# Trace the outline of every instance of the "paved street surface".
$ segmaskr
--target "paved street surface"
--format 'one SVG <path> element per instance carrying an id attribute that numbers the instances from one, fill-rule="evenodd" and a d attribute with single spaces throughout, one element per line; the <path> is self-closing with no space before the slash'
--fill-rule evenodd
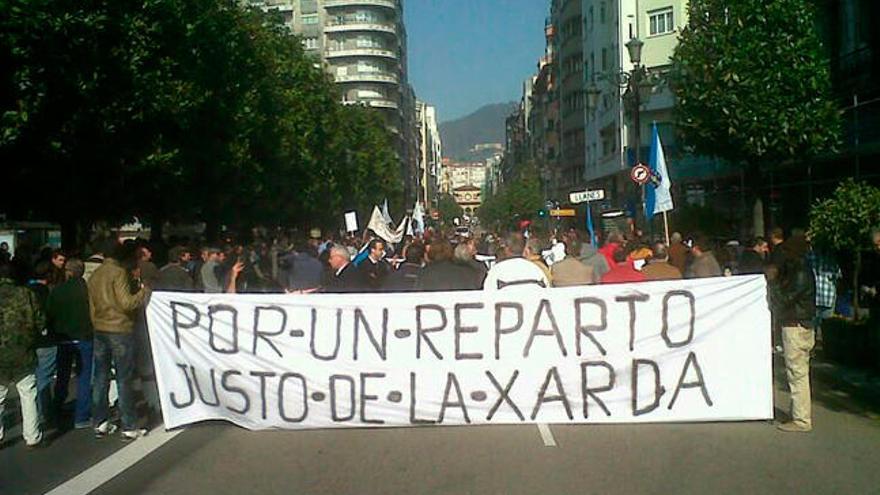
<path id="1" fill-rule="evenodd" d="M 94 441 L 88 431 L 72 431 L 58 437 L 49 448 L 31 453 L 18 443 L 0 452 L 0 494 L 41 494 L 61 485 L 55 493 L 82 493 L 88 481 L 116 475 L 93 492 L 98 494 L 139 493 L 172 494 L 306 493 L 311 494 L 490 494 L 643 493 L 652 494 L 761 493 L 862 494 L 880 493 L 880 402 L 874 377 L 818 362 L 814 370 L 814 433 L 785 435 L 766 422 L 706 424 L 586 426 L 550 426 L 553 439 L 543 437 L 535 426 L 456 427 L 292 432 L 250 432 L 221 423 L 197 425 L 170 436 L 162 434 L 125 446 L 116 438 Z M 777 379 L 777 410 L 789 399 Z M 127 469 L 125 457 L 141 458 Z"/>

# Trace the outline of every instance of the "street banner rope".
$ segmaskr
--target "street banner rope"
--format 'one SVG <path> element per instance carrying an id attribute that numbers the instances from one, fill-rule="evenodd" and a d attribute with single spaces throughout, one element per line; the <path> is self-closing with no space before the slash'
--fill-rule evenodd
<path id="1" fill-rule="evenodd" d="M 484 424 L 618 423 L 763 420 L 773 417 L 770 322 L 763 276 L 738 277 L 547 289 L 514 286 L 504 290 L 397 294 L 231 295 L 154 292 L 147 313 L 165 426 L 173 428 L 205 420 L 226 420 L 249 429 L 292 429 Z"/>

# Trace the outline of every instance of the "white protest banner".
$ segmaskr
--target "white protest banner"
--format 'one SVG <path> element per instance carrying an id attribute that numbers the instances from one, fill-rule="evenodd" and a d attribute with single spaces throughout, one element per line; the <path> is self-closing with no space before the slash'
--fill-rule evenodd
<path id="1" fill-rule="evenodd" d="M 249 429 L 286 428 L 290 429 L 427 425 L 557 423 L 609 423 L 770 419 L 773 415 L 770 324 L 763 276 L 740 277 L 547 289 L 520 286 L 492 292 L 475 291 L 395 294 L 245 295 L 154 293 L 148 309 L 148 323 L 166 428 L 172 428 L 203 420 L 224 419 Z"/>

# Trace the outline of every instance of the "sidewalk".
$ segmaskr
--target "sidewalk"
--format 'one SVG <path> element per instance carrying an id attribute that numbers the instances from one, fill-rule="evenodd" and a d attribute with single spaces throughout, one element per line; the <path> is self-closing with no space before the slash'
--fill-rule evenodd
<path id="1" fill-rule="evenodd" d="M 823 394 L 813 400 L 822 400 L 832 407 L 837 406 L 856 412 L 875 420 L 880 420 L 880 375 L 877 371 L 848 367 L 824 357 L 820 350 L 811 362 L 812 374 L 814 380 L 821 382 L 826 386 Z M 820 388 L 814 386 L 814 396 Z"/>

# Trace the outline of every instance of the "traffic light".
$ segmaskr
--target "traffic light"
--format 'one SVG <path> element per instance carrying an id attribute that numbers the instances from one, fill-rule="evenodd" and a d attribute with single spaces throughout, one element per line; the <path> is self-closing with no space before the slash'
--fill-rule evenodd
<path id="1" fill-rule="evenodd" d="M 547 209 L 541 209 L 537 211 L 538 215 L 538 216 L 542 218 L 546 217 L 548 213 Z"/>

